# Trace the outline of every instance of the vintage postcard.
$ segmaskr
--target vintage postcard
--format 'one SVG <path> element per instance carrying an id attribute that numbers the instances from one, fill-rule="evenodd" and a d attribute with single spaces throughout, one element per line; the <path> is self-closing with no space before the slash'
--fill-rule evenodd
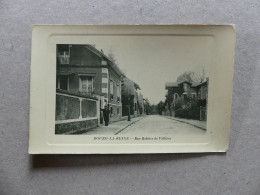
<path id="1" fill-rule="evenodd" d="M 224 152 L 228 149 L 230 122 L 235 41 L 235 32 L 233 26 L 229 25 L 35 25 L 32 31 L 31 97 L 30 108 L 30 133 L 29 154 L 82 153 L 169 153 L 192 152 Z"/>

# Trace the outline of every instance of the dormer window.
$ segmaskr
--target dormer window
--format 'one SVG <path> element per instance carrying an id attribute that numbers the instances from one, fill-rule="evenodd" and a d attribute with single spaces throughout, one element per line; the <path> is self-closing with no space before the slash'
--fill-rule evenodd
<path id="1" fill-rule="evenodd" d="M 68 45 L 58 45 L 57 58 L 58 56 L 59 64 L 69 64 L 70 58 L 70 46 Z"/>
<path id="2" fill-rule="evenodd" d="M 101 61 L 101 65 L 107 65 L 107 61 L 103 60 Z"/>

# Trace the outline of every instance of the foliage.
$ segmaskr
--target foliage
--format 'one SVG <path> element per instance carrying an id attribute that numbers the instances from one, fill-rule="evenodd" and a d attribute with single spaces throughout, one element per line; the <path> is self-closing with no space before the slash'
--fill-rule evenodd
<path id="1" fill-rule="evenodd" d="M 143 109 L 143 98 L 139 99 L 141 98 L 138 98 L 137 105 L 138 109 L 140 114 L 143 114 L 144 110 Z"/>
<path id="2" fill-rule="evenodd" d="M 108 54 L 109 55 L 107 55 L 112 62 L 116 65 L 117 65 L 116 59 L 113 51 L 111 47 Z"/>
<path id="3" fill-rule="evenodd" d="M 205 79 L 205 72 L 203 67 L 201 74 L 200 72 L 187 71 L 183 73 L 179 76 L 178 75 L 177 82 L 178 83 L 180 83 L 184 81 L 187 81 L 191 83 L 200 83 L 204 81 Z"/>
<path id="4" fill-rule="evenodd" d="M 175 116 L 177 117 L 191 119 L 199 120 L 200 116 L 200 108 L 198 102 L 199 104 L 199 100 L 191 98 L 191 96 L 188 96 L 186 99 L 182 98 L 178 98 L 174 103 L 175 112 Z"/>
<path id="5" fill-rule="evenodd" d="M 131 95 L 135 95 L 134 82 L 129 79 L 125 77 L 126 78 L 123 78 L 122 86 L 121 91 L 122 95 L 128 96 Z"/>
<path id="6" fill-rule="evenodd" d="M 152 113 L 152 106 L 147 98 L 146 97 L 144 105 L 145 113 L 146 114 L 148 115 Z"/>
<path id="7" fill-rule="evenodd" d="M 157 106 L 158 114 L 162 115 L 162 113 L 165 109 L 164 103 L 161 101 L 160 101 Z"/>

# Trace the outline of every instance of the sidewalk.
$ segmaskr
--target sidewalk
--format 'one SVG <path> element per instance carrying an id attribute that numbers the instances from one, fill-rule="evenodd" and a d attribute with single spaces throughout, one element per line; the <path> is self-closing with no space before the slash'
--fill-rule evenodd
<path id="1" fill-rule="evenodd" d="M 206 130 L 206 121 L 201 121 L 197 120 L 187 119 L 180 118 L 167 116 L 162 116 L 167 118 L 170 119 L 175 120 L 181 122 L 194 126 L 201 129 Z"/>
<path id="2" fill-rule="evenodd" d="M 131 121 L 123 120 L 115 122 L 112 123 L 107 126 L 101 126 L 91 129 L 86 130 L 83 134 L 81 131 L 82 134 L 89 135 L 116 135 L 123 130 L 129 126 L 137 122 L 145 117 L 146 116 L 139 116 L 141 117 L 131 118 Z"/>

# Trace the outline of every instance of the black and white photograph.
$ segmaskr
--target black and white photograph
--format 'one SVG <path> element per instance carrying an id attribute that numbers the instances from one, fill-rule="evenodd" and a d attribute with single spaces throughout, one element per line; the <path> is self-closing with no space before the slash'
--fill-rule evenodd
<path id="1" fill-rule="evenodd" d="M 97 39 L 96 43 L 86 44 L 56 44 L 56 111 L 55 134 L 78 135 L 144 135 L 148 136 L 155 135 L 194 134 L 203 135 L 206 131 L 208 88 L 210 80 L 207 74 L 207 69 L 211 61 L 201 57 L 210 51 L 207 47 L 209 41 L 203 38 L 199 39 L 180 37 L 129 36 L 121 37 L 117 36 L 118 41 L 114 42 L 108 37 Z"/>
<path id="2" fill-rule="evenodd" d="M 44 152 L 51 153 L 138 153 L 201 152 L 226 151 L 228 146 L 231 104 L 233 64 L 232 57 L 234 50 L 234 31 L 232 26 L 226 25 L 142 25 L 63 25 L 43 26 L 39 25 L 33 28 L 32 53 L 30 135 L 30 153 Z"/>

